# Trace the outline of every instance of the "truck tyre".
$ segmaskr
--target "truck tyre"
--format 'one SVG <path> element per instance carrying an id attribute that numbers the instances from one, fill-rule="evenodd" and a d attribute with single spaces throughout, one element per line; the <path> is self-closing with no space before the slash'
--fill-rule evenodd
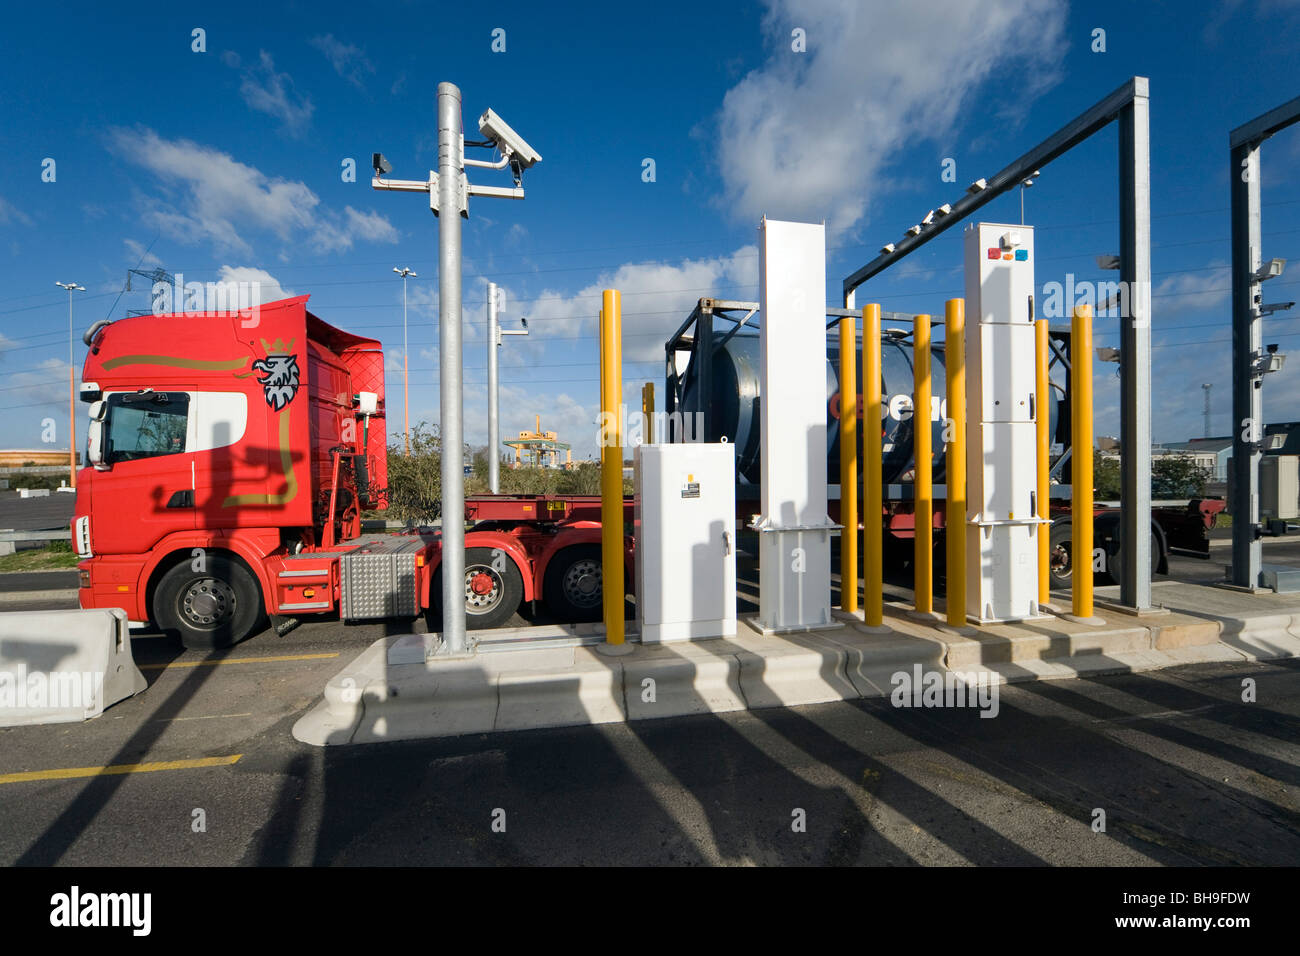
<path id="1" fill-rule="evenodd" d="M 1072 586 L 1072 534 L 1070 522 L 1057 520 L 1051 526 L 1049 537 L 1049 566 L 1050 588 L 1054 590 L 1069 590 Z"/>
<path id="2" fill-rule="evenodd" d="M 256 631 L 264 611 L 258 581 L 243 563 L 219 554 L 210 554 L 203 571 L 194 571 L 189 561 L 183 561 L 166 572 L 155 589 L 153 611 L 155 623 L 164 631 L 178 635 L 186 649 L 210 650 L 231 646 L 243 640 Z"/>
<path id="3" fill-rule="evenodd" d="M 488 548 L 468 548 L 465 553 L 465 612 L 466 628 L 472 630 L 500 627 L 516 613 L 523 599 L 524 591 L 522 577 L 513 560 L 501 550 Z M 435 573 L 432 583 L 431 606 L 440 618 L 442 581 L 441 565 Z"/>
<path id="4" fill-rule="evenodd" d="M 589 544 L 565 548 L 553 556 L 548 565 L 543 586 L 544 599 L 551 612 L 558 620 L 568 623 L 590 622 L 601 620 L 603 611 L 602 568 L 602 555 L 600 545 Z"/>

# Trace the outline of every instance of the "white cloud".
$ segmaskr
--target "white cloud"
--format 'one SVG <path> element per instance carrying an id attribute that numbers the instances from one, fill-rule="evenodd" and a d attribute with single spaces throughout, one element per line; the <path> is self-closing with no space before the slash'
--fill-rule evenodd
<path id="1" fill-rule="evenodd" d="M 1204 271 L 1189 272 L 1166 277 L 1156 284 L 1153 291 L 1152 314 L 1156 329 L 1160 326 L 1162 317 L 1168 317 L 1176 324 L 1180 322 L 1180 313 L 1215 309 L 1227 303 L 1230 295 L 1231 274 L 1229 265 L 1220 260 L 1210 264 Z"/>
<path id="2" fill-rule="evenodd" d="M 286 73 L 277 72 L 271 55 L 265 51 L 259 51 L 258 62 L 243 68 L 238 54 L 228 51 L 221 57 L 227 65 L 241 70 L 240 92 L 247 105 L 254 110 L 268 114 L 278 120 L 290 135 L 298 136 L 305 130 L 314 111 L 314 105 L 308 97 L 295 94 L 292 78 Z"/>
<path id="3" fill-rule="evenodd" d="M 510 309 L 528 316 L 530 336 L 517 344 L 522 345 L 535 337 L 539 345 L 551 336 L 598 335 L 597 321 L 603 289 L 619 289 L 621 298 L 624 361 L 662 361 L 664 342 L 687 317 L 701 297 L 712 296 L 739 299 L 757 299 L 758 257 L 756 246 L 747 245 L 728 256 L 688 260 L 677 263 L 649 262 L 625 264 L 569 297 L 547 290 L 531 301 L 525 301 Z"/>
<path id="4" fill-rule="evenodd" d="M 384 216 L 375 212 L 364 212 L 347 205 L 344 210 L 349 234 L 359 238 L 374 241 L 396 243 L 399 237 L 397 230 Z"/>
<path id="5" fill-rule="evenodd" d="M 0 224 L 16 223 L 22 225 L 32 225 L 32 220 L 24 213 L 11 203 L 0 196 Z"/>
<path id="6" fill-rule="evenodd" d="M 161 259 L 147 250 L 143 244 L 135 240 L 127 238 L 124 242 L 130 254 L 131 261 L 138 264 L 131 266 L 138 269 L 150 269 L 162 267 Z"/>
<path id="7" fill-rule="evenodd" d="M 153 201 L 147 208 L 146 219 L 171 237 L 189 244 L 207 239 L 220 248 L 251 254 L 253 249 L 239 230 L 254 229 L 270 233 L 283 242 L 304 239 L 318 252 L 350 249 L 356 239 L 389 243 L 397 241 L 398 232 L 381 214 L 345 207 L 342 214 L 324 209 L 318 196 L 302 182 L 267 176 L 257 169 L 237 161 L 228 153 L 184 139 L 165 140 L 151 129 L 112 129 L 109 135 L 109 147 L 119 155 L 155 173 L 171 190 L 180 192 L 167 202 Z"/>
<path id="8" fill-rule="evenodd" d="M 361 49 L 338 40 L 331 34 L 309 38 L 308 42 L 325 55 L 338 75 L 359 88 L 364 88 L 363 74 L 374 74 L 375 69 Z"/>
<path id="9" fill-rule="evenodd" d="M 219 281 L 237 293 L 237 300 L 229 303 L 228 308 L 244 308 L 276 301 L 294 296 L 294 292 L 283 288 L 278 280 L 265 270 L 253 267 L 235 267 L 223 264 L 219 271 Z"/>
<path id="10" fill-rule="evenodd" d="M 1067 13 L 1064 0 L 913 0 L 903 3 L 862 4 L 859 0 L 769 0 L 763 30 L 775 43 L 767 62 L 726 93 L 715 139 L 728 208 L 740 218 L 755 221 L 761 216 L 826 222 L 832 236 L 860 223 L 881 187 L 883 174 L 904 148 L 926 139 L 939 145 L 939 156 L 960 156 L 955 135 L 965 110 L 991 111 L 971 98 L 976 89 L 996 74 L 1015 76 L 1014 88 L 999 97 L 1022 104 L 1054 82 Z M 798 26 L 807 32 L 807 53 L 791 52 L 791 31 Z M 935 160 L 934 185 L 939 186 L 939 165 Z"/>

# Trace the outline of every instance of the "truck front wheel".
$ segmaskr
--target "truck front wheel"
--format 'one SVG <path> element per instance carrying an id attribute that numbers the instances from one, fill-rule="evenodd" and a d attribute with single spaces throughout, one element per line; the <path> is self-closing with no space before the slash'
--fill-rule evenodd
<path id="1" fill-rule="evenodd" d="M 182 645 L 188 649 L 210 650 L 234 645 L 254 633 L 263 611 L 258 583 L 252 573 L 241 563 L 218 554 L 209 554 L 204 563 L 203 570 L 195 572 L 190 561 L 183 561 L 169 570 L 159 582 L 154 594 L 153 611 L 155 622 L 162 630 L 179 635 Z"/>

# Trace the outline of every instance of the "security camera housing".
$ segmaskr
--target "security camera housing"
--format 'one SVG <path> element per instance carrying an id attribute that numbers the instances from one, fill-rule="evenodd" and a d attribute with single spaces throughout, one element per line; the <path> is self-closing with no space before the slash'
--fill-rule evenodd
<path id="1" fill-rule="evenodd" d="M 478 120 L 479 131 L 495 142 L 502 152 L 510 154 L 511 164 L 521 169 L 529 168 L 543 159 L 535 150 L 491 109 L 487 109 Z"/>
<path id="2" fill-rule="evenodd" d="M 392 164 L 380 153 L 372 153 L 372 168 L 376 176 L 381 178 L 386 174 L 392 171 Z"/>

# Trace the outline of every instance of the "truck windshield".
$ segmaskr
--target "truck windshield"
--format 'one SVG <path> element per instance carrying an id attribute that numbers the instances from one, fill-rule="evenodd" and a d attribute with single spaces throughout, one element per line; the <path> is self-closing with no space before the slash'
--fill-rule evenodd
<path id="1" fill-rule="evenodd" d="M 190 397 L 186 392 L 148 392 L 144 393 L 116 393 L 108 395 L 105 428 L 105 460 L 109 464 L 181 453 L 185 451 Z"/>

